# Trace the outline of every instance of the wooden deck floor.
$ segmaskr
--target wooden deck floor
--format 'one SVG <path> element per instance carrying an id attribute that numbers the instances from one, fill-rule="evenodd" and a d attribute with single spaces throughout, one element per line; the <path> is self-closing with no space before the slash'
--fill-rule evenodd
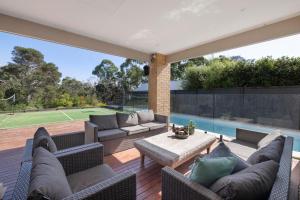
<path id="1" fill-rule="evenodd" d="M 161 191 L 161 168 L 163 167 L 146 157 L 144 166 L 140 166 L 140 156 L 137 150 L 133 148 L 126 151 L 121 152 L 105 157 L 105 162 L 111 166 L 115 171 L 119 172 L 127 170 L 133 170 L 137 175 L 137 199 L 141 200 L 142 199 L 160 199 Z M 5 195 L 4 199 L 11 199 L 11 195 L 17 178 L 20 162 L 23 152 L 23 148 L 26 138 L 32 137 L 32 136 L 37 127 L 32 128 L 7 130 L 0 130 L 0 182 L 3 182 L 8 189 Z M 83 130 L 83 122 L 72 122 L 74 123 L 50 125 L 46 127 L 51 133 L 60 133 Z M 299 184 L 300 174 L 300 162 L 297 160 L 293 160 L 291 187 L 290 199 L 298 199 L 297 189 Z M 192 161 L 189 161 L 175 169 L 184 174 L 188 171 L 188 167 Z"/>

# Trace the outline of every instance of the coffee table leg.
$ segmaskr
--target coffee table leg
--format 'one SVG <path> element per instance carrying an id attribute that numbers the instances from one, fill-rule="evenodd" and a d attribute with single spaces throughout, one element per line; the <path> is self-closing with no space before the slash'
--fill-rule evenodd
<path id="1" fill-rule="evenodd" d="M 208 147 L 207 150 L 207 154 L 211 153 L 210 152 L 210 147 Z"/>
<path id="2" fill-rule="evenodd" d="M 145 155 L 143 154 L 141 154 L 141 165 L 144 165 Z"/>

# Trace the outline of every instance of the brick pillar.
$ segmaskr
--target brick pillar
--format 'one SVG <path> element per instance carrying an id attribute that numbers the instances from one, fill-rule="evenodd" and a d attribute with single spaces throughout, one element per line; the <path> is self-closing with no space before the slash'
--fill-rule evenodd
<path id="1" fill-rule="evenodd" d="M 149 109 L 153 109 L 154 112 L 157 113 L 170 116 L 170 64 L 166 63 L 166 56 L 161 54 L 154 54 L 153 58 L 150 65 L 150 71 L 148 83 L 149 85 L 148 95 Z"/>

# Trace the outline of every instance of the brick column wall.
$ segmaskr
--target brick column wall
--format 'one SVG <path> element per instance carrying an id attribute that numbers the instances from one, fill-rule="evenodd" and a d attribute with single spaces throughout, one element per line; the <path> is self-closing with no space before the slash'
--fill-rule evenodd
<path id="1" fill-rule="evenodd" d="M 166 62 L 166 56 L 161 54 L 154 54 L 154 56 L 151 62 L 150 67 L 149 81 L 148 82 L 149 86 L 148 95 L 149 109 L 153 109 L 154 112 L 157 113 L 165 115 L 170 115 L 170 64 Z"/>

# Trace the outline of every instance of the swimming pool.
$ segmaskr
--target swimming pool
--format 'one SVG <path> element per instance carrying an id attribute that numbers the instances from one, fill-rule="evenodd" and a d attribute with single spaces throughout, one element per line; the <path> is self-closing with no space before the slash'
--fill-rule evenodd
<path id="1" fill-rule="evenodd" d="M 201 129 L 206 131 L 213 132 L 231 137 L 235 137 L 236 129 L 237 128 L 239 128 L 268 133 L 274 130 L 276 130 L 280 129 L 283 134 L 289 136 L 294 137 L 294 141 L 293 150 L 296 151 L 300 152 L 300 131 L 294 130 L 275 127 L 270 127 L 261 125 L 245 123 L 241 122 L 232 121 L 217 119 L 206 118 L 190 115 L 172 113 L 170 119 L 171 123 L 182 125 L 185 125 L 191 120 L 195 123 L 197 128 Z"/>

